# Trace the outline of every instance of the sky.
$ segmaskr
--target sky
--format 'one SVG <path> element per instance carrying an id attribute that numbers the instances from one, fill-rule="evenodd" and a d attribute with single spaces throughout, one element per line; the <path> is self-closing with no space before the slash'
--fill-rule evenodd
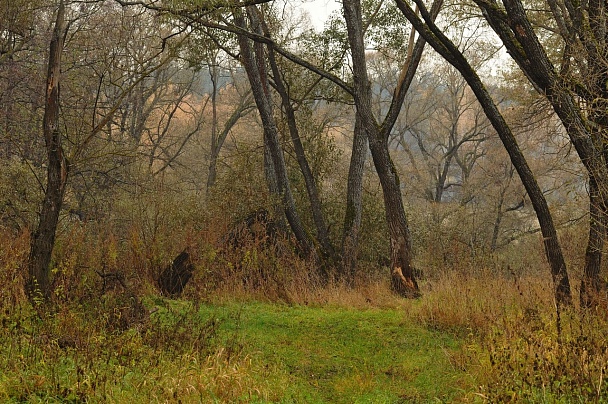
<path id="1" fill-rule="evenodd" d="M 311 19 L 317 30 L 320 30 L 323 26 L 325 21 L 331 12 L 340 8 L 341 4 L 340 0 L 309 0 L 301 6 L 308 11 Z"/>

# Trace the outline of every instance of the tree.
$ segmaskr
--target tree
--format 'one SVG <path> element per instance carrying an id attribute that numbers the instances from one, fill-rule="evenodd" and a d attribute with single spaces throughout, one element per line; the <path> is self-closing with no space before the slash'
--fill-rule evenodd
<path id="1" fill-rule="evenodd" d="M 253 94 L 263 125 L 265 142 L 270 157 L 269 162 L 273 172 L 277 187 L 278 195 L 281 199 L 283 209 L 288 222 L 305 256 L 312 256 L 316 254 L 309 238 L 303 226 L 295 206 L 287 173 L 283 152 L 281 148 L 277 127 L 273 114 L 269 90 L 270 86 L 267 73 L 263 47 L 261 43 L 254 44 L 244 35 L 239 35 L 238 39 L 241 55 L 241 59 L 250 82 Z M 253 5 L 246 9 L 250 28 L 253 32 L 262 33 L 262 28 L 258 10 Z M 237 9 L 233 12 L 236 25 L 245 31 L 248 26 L 242 11 Z"/>
<path id="2" fill-rule="evenodd" d="M 540 224 L 546 255 L 551 268 L 552 279 L 555 287 L 555 296 L 559 313 L 560 307 L 571 305 L 571 295 L 570 284 L 565 262 L 551 213 L 543 193 L 538 184 L 514 136 L 495 103 L 476 72 L 465 57 L 454 44 L 435 24 L 432 16 L 421 1 L 415 1 L 423 18 L 418 17 L 412 8 L 402 0 L 396 0 L 398 6 L 401 11 L 417 30 L 441 56 L 459 70 L 482 106 L 487 117 L 498 134 L 530 198 Z"/>
<path id="3" fill-rule="evenodd" d="M 42 202 L 42 197 L 38 191 L 46 172 L 43 168 L 46 163 L 46 156 L 43 136 L 30 136 L 34 133 L 39 133 L 44 112 L 44 96 L 40 94 L 40 90 L 45 88 L 45 77 L 40 68 L 48 64 L 47 55 L 49 42 L 48 33 L 52 25 L 46 17 L 53 12 L 40 1 L 12 1 L 2 5 L 0 12 L 0 155 L 2 159 L 0 172 L 3 178 L 9 181 L 6 188 L 0 194 L 0 223 L 15 230 L 30 229 L 35 217 L 34 209 L 38 210 Z"/>
<path id="4" fill-rule="evenodd" d="M 475 165 L 485 154 L 483 144 L 487 140 L 489 123 L 467 85 L 456 69 L 449 65 L 443 66 L 435 64 L 435 72 L 426 73 L 423 82 L 418 82 L 419 94 L 408 102 L 426 106 L 424 111 L 409 109 L 402 122 L 398 121 L 390 140 L 395 145 L 395 149 L 405 151 L 409 159 L 423 197 L 429 201 L 440 203 L 446 200 L 459 200 L 464 206 L 471 197 L 466 191 L 468 181 Z M 417 159 L 414 155 L 420 155 L 421 159 Z M 450 198 L 446 197 L 446 193 L 451 194 Z"/>
<path id="5" fill-rule="evenodd" d="M 356 112 L 353 133 L 353 139 L 347 184 L 347 192 L 345 214 L 342 237 L 342 249 L 341 254 L 342 258 L 341 269 L 343 275 L 346 279 L 348 284 L 353 284 L 357 265 L 357 258 L 363 208 L 362 203 L 363 181 L 365 162 L 368 150 L 367 145 L 367 136 L 362 124 L 360 115 Z"/>
<path id="6" fill-rule="evenodd" d="M 557 33 L 560 52 L 555 52 L 543 44 L 542 37 L 535 29 L 533 18 L 526 11 L 522 2 L 518 0 L 505 0 L 501 6 L 494 0 L 476 0 L 475 2 L 492 28 L 498 35 L 512 57 L 529 80 L 546 98 L 565 127 L 571 141 L 588 173 L 589 179 L 589 204 L 590 217 L 588 242 L 585 255 L 585 266 L 580 299 L 583 306 L 598 305 L 598 297 L 603 288 L 600 278 L 600 274 L 606 231 L 608 176 L 605 135 L 607 129 L 606 100 L 608 96 L 608 74 L 605 68 L 608 53 L 606 31 L 607 25 L 605 4 L 601 2 L 576 4 L 568 0 L 562 1 L 547 0 L 545 16 L 551 16 L 542 23 L 553 32 Z"/>
<path id="7" fill-rule="evenodd" d="M 414 44 L 412 36 L 409 44 L 407 57 L 400 72 L 399 80 L 394 92 L 393 98 L 381 125 L 377 122 L 373 112 L 371 84 L 369 79 L 365 52 L 364 37 L 365 28 L 363 24 L 361 1 L 353 1 L 343 0 L 343 10 L 347 28 L 353 67 L 353 83 L 355 103 L 362 127 L 367 136 L 375 168 L 382 186 L 387 223 L 389 231 L 391 279 L 391 287 L 399 294 L 406 297 L 418 297 L 420 292 L 413 272 L 411 238 L 402 198 L 399 177 L 391 158 L 388 147 L 389 134 L 397 118 L 408 89 L 421 58 L 425 43 L 421 38 Z M 433 4 L 434 16 L 438 12 L 441 2 L 437 1 Z"/>
<path id="8" fill-rule="evenodd" d="M 61 57 L 63 50 L 66 31 L 64 1 L 60 0 L 56 15 L 49 53 L 45 105 L 45 112 L 43 122 L 43 133 L 45 140 L 48 161 L 46 189 L 38 226 L 32 237 L 29 259 L 29 276 L 26 287 L 30 298 L 34 302 L 40 299 L 46 300 L 50 299 L 51 286 L 49 276 L 49 267 L 56 234 L 57 225 L 65 191 L 69 165 L 63 151 L 59 117 L 60 101 Z"/>
<path id="9" fill-rule="evenodd" d="M 215 184 L 217 177 L 217 165 L 221 150 L 230 132 L 239 120 L 251 112 L 255 107 L 251 95 L 251 89 L 242 90 L 238 87 L 233 74 L 233 85 L 239 97 L 234 108 L 226 120 L 220 130 L 217 110 L 218 106 L 219 78 L 221 67 L 218 62 L 219 57 L 216 53 L 208 65 L 209 74 L 212 84 L 211 94 L 212 112 L 211 139 L 209 163 L 209 169 L 206 186 L 208 195 Z"/>
<path id="10" fill-rule="evenodd" d="M 44 196 L 36 229 L 32 235 L 28 267 L 27 293 L 34 302 L 40 299 L 47 301 L 52 297 L 51 261 L 59 219 L 67 196 L 70 204 L 77 193 L 74 186 L 70 190 L 68 179 L 74 175 L 95 171 L 92 167 L 95 161 L 109 154 L 94 155 L 109 144 L 119 144 L 123 139 L 112 138 L 113 119 L 127 97 L 136 87 L 170 61 L 174 56 L 165 49 L 169 39 L 177 35 L 173 32 L 160 39 L 161 45 L 135 63 L 130 57 L 128 63 L 136 64 L 127 67 L 117 62 L 117 54 L 123 54 L 118 41 L 111 43 L 114 55 L 94 52 L 105 44 L 102 37 L 96 42 L 91 33 L 101 34 L 102 30 L 88 30 L 90 26 L 109 25 L 119 26 L 121 21 L 99 20 L 94 17 L 103 11 L 110 12 L 117 11 L 103 3 L 93 3 L 90 9 L 85 6 L 74 8 L 60 0 L 52 35 L 48 67 L 43 128 L 47 158 L 47 182 L 42 184 Z M 62 51 L 69 45 L 73 52 L 68 53 Z M 60 98 L 60 81 L 65 86 Z M 69 16 L 71 31 L 66 22 Z M 155 43 L 148 43 L 153 48 Z"/>

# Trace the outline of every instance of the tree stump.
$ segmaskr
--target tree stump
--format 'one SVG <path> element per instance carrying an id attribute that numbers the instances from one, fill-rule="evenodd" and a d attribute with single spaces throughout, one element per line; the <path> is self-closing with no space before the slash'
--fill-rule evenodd
<path id="1" fill-rule="evenodd" d="M 162 271 L 158 281 L 159 287 L 163 295 L 174 297 L 181 295 L 185 286 L 192 276 L 194 267 L 191 261 L 188 251 L 184 251 L 175 258 L 171 264 Z"/>

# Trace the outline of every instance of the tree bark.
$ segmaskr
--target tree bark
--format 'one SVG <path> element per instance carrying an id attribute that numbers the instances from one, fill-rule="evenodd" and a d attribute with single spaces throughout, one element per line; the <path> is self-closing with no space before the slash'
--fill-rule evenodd
<path id="1" fill-rule="evenodd" d="M 270 163 L 274 171 L 279 194 L 282 200 L 283 210 L 289 224 L 298 242 L 299 247 L 304 255 L 316 259 L 316 253 L 300 219 L 296 209 L 291 190 L 284 158 L 279 139 L 278 130 L 273 115 L 271 102 L 269 96 L 269 86 L 262 46 L 258 44 L 255 51 L 250 40 L 243 35 L 239 35 L 238 39 L 241 55 L 241 59 L 251 85 L 253 94 L 263 125 L 265 142 L 268 147 Z M 234 15 L 235 24 L 241 28 L 246 29 L 245 17 L 236 9 Z M 252 28 L 256 31 L 260 30 L 259 22 L 255 21 L 257 12 L 249 10 L 248 15 L 252 22 Z"/>
<path id="2" fill-rule="evenodd" d="M 363 129 L 360 116 L 356 113 L 354 129 L 354 135 L 347 184 L 347 192 L 346 209 L 342 240 L 342 260 L 340 276 L 345 280 L 348 285 L 354 286 L 355 275 L 357 264 L 358 253 L 359 235 L 362 217 L 362 190 L 364 169 L 367 151 L 367 144 L 368 142 L 366 133 Z"/>
<path id="3" fill-rule="evenodd" d="M 289 130 L 297 161 L 304 179 L 305 184 L 310 204 L 311 211 L 317 234 L 317 238 L 322 249 L 322 253 L 325 258 L 335 261 L 335 250 L 330 239 L 328 229 L 322 210 L 322 205 L 319 190 L 306 156 L 304 148 L 302 144 L 297 125 L 295 113 L 286 87 L 276 61 L 274 49 L 268 45 L 268 58 L 273 74 L 275 88 L 281 99 L 281 104 L 286 117 Z M 264 31 L 265 36 L 270 38 L 270 33 L 265 23 L 259 15 Z"/>
<path id="4" fill-rule="evenodd" d="M 589 177 L 589 209 L 590 213 L 588 241 L 585 254 L 585 263 L 583 277 L 581 281 L 580 300 L 581 307 L 589 308 L 599 304 L 599 297 L 603 287 L 600 277 L 604 246 L 604 242 L 606 235 L 606 217 L 604 208 L 602 207 L 601 196 L 597 181 L 593 177 Z"/>
<path id="5" fill-rule="evenodd" d="M 532 84 L 544 94 L 565 127 L 570 139 L 589 175 L 590 201 L 589 237 L 585 254 L 585 268 L 582 281 L 580 298 L 583 305 L 593 305 L 602 286 L 599 277 L 602 258 L 603 239 L 606 235 L 606 219 L 608 203 L 608 173 L 605 136 L 607 131 L 606 98 L 608 94 L 606 68 L 606 20 L 605 3 L 595 1 L 565 10 L 556 7 L 554 2 L 548 1 L 565 43 L 564 63 L 561 77 L 547 55 L 533 28 L 522 3 L 518 0 L 506 0 L 504 11 L 488 0 L 475 0 L 494 30 L 500 36 L 508 51 Z M 579 73 L 581 80 L 568 81 L 571 61 L 576 61 L 579 66 L 585 66 Z M 575 95 L 585 100 L 590 111 L 581 110 Z M 577 49 L 577 54 L 572 53 L 572 49 Z"/>
<path id="6" fill-rule="evenodd" d="M 549 1 L 550 8 L 557 22 L 560 33 L 565 42 L 562 73 L 558 73 L 537 36 L 520 0 L 504 0 L 504 9 L 496 6 L 495 2 L 487 0 L 475 0 L 488 22 L 499 36 L 510 54 L 530 81 L 548 100 L 565 127 L 569 137 L 589 175 L 590 199 L 590 213 L 589 236 L 580 298 L 583 305 L 589 304 L 596 298 L 588 294 L 597 294 L 593 289 L 600 288 L 599 269 L 603 258 L 599 239 L 605 236 L 606 208 L 608 204 L 608 173 L 605 137 L 607 125 L 605 100 L 608 94 L 606 69 L 606 20 L 605 3 L 593 2 L 566 9 L 558 8 L 555 2 Z M 573 61 L 583 68 L 580 79 L 569 80 L 570 66 Z M 581 110 L 576 96 L 582 98 L 591 111 Z M 571 51 L 577 49 L 576 54 Z"/>
<path id="7" fill-rule="evenodd" d="M 489 120 L 498 134 L 529 196 L 537 216 L 543 237 L 543 242 L 547 259 L 549 263 L 554 287 L 554 293 L 558 309 L 562 306 L 570 306 L 572 302 L 571 290 L 565 262 L 558 238 L 556 229 L 546 200 L 513 134 L 478 75 L 455 45 L 436 27 L 421 1 L 415 0 L 424 19 L 424 23 L 416 15 L 409 5 L 402 0 L 396 0 L 398 7 L 416 29 L 438 53 L 459 70 L 476 96 Z"/>
<path id="8" fill-rule="evenodd" d="M 206 188 L 207 197 L 209 196 L 212 188 L 215 184 L 217 173 L 217 161 L 219 156 L 219 152 L 221 148 L 221 139 L 218 139 L 218 124 L 217 113 L 218 73 L 217 65 L 213 59 L 209 69 L 209 75 L 212 85 L 211 95 L 212 113 L 211 136 L 211 145 L 209 167 Z"/>
<path id="9" fill-rule="evenodd" d="M 608 234 L 607 230 L 608 214 L 608 177 L 597 178 L 589 171 L 589 232 L 585 255 L 585 263 L 580 290 L 580 299 L 581 307 L 591 308 L 601 304 L 601 295 L 606 292 L 606 283 L 601 280 L 601 271 L 604 254 L 605 239 Z M 590 46 L 589 53 L 594 56 L 590 58 L 589 65 L 592 93 L 596 97 L 588 101 L 591 108 L 588 119 L 594 124 L 590 133 L 593 143 L 597 149 L 601 151 L 595 158 L 603 161 L 604 166 L 608 166 L 608 145 L 606 141 L 608 133 L 608 73 L 605 68 L 606 58 L 606 45 L 605 40 L 600 42 L 602 46 L 598 49 L 594 46 Z M 606 38 L 606 20 L 603 2 L 590 2 L 591 26 L 597 38 Z"/>
<path id="10" fill-rule="evenodd" d="M 391 262 L 391 287 L 398 294 L 405 297 L 418 297 L 420 293 L 412 268 L 412 257 L 411 240 L 406 216 L 404 210 L 399 179 L 388 150 L 388 137 L 383 134 L 373 115 L 371 87 L 367 74 L 363 33 L 361 5 L 359 0 L 343 0 L 343 10 L 347 28 L 351 52 L 353 67 L 354 95 L 357 112 L 360 116 L 363 129 L 367 134 L 374 164 L 382 187 L 389 235 Z"/>
<path id="11" fill-rule="evenodd" d="M 61 210 L 69 166 L 63 152 L 59 118 L 60 98 L 59 90 L 61 66 L 61 54 L 63 50 L 65 33 L 65 5 L 60 1 L 50 46 L 45 104 L 45 112 L 43 120 L 43 132 L 45 140 L 48 161 L 46 189 L 38 226 L 32 237 L 28 265 L 29 275 L 26 285 L 26 291 L 33 304 L 41 301 L 49 301 L 51 296 L 50 265 L 55 239 L 60 210 Z"/>

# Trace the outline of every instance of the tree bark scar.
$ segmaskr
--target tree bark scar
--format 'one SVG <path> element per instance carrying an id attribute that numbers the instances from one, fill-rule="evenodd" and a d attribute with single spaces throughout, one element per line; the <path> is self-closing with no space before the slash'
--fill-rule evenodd
<path id="1" fill-rule="evenodd" d="M 403 272 L 401 267 L 394 267 L 392 273 L 397 276 L 406 284 L 408 284 L 408 280 L 404 277 Z M 409 283 L 411 284 L 411 280 Z"/>

